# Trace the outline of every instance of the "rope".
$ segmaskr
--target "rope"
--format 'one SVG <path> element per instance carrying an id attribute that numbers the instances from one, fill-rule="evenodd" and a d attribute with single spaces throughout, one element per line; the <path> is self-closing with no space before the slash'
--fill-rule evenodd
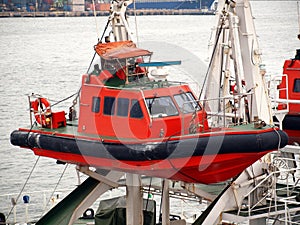
<path id="1" fill-rule="evenodd" d="M 27 184 L 37 164 L 40 158 L 40 157 L 39 155 L 32 169 L 29 174 L 29 175 L 24 184 L 20 192 L 15 201 L 16 203 L 15 205 L 14 203 L 11 209 L 8 214 L 7 218 L 9 218 L 9 217 L 11 214 L 14 208 L 15 208 L 18 201 L 25 188 L 25 187 Z"/>
<path id="2" fill-rule="evenodd" d="M 204 89 L 206 82 L 207 82 L 208 74 L 210 70 L 212 64 L 213 58 L 212 56 L 210 59 L 210 60 L 207 72 L 206 73 L 201 90 L 199 95 L 199 99 L 200 99 Z M 222 19 L 221 25 L 219 29 L 217 34 L 217 38 L 215 42 L 213 50 L 212 55 L 216 55 L 215 54 L 217 47 L 218 42 L 222 31 L 224 19 L 224 16 Z"/>
<path id="3" fill-rule="evenodd" d="M 55 188 L 54 189 L 49 198 L 49 200 L 48 200 L 43 212 L 42 213 L 40 217 L 44 216 L 43 215 L 46 211 L 48 205 L 51 200 L 51 198 L 54 194 L 57 189 L 58 185 L 60 182 L 63 176 L 64 175 L 67 168 L 69 164 L 66 164 L 64 169 L 57 183 L 56 184 Z"/>
<path id="4" fill-rule="evenodd" d="M 34 126 L 37 126 L 37 121 L 35 121 L 31 126 L 27 134 L 26 140 L 26 144 L 29 146 L 30 146 L 28 141 L 29 139 L 29 135 Z"/>
<path id="5" fill-rule="evenodd" d="M 275 127 L 273 128 L 275 132 L 276 132 L 278 136 L 278 141 L 279 139 L 278 144 L 278 149 L 280 149 L 281 141 L 281 137 L 279 133 L 276 129 Z"/>
<path id="6" fill-rule="evenodd" d="M 98 37 L 98 43 L 101 43 L 106 31 L 111 20 L 110 18 L 109 18 L 106 25 L 104 30 L 100 39 Z M 96 51 L 95 51 L 89 66 L 87 70 L 87 74 L 90 69 L 96 55 Z"/>
<path id="7" fill-rule="evenodd" d="M 71 95 L 59 101 L 57 101 L 57 102 L 52 104 L 51 107 L 56 106 L 54 105 L 60 104 L 60 103 L 65 101 L 75 96 L 76 95 L 77 95 L 76 99 L 78 97 L 81 89 L 81 86 L 78 91 Z"/>
<path id="8" fill-rule="evenodd" d="M 211 57 L 210 60 L 208 68 L 206 72 L 206 73 L 201 89 L 199 96 L 198 100 L 199 99 L 200 101 L 203 92 L 204 90 L 204 86 L 205 88 L 208 77 L 209 71 L 210 71 L 213 59 L 213 57 Z M 219 40 L 222 30 L 224 22 L 224 18 L 223 16 L 221 23 L 221 25 L 217 33 L 217 39 L 215 41 L 213 49 L 212 56 L 215 55 L 215 54 Z M 204 100 L 203 107 L 204 108 L 206 107 L 205 104 L 206 103 Z M 193 112 L 196 113 L 196 112 L 197 111 Z"/>

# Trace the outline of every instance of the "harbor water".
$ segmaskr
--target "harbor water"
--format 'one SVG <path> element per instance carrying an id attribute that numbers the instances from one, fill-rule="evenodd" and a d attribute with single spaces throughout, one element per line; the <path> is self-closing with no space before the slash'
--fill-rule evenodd
<path id="1" fill-rule="evenodd" d="M 46 158 L 39 158 L 31 151 L 10 145 L 10 133 L 19 127 L 30 126 L 28 96 L 32 93 L 40 94 L 49 98 L 52 103 L 59 101 L 77 92 L 80 87 L 81 74 L 86 73 L 94 53 L 93 47 L 101 35 L 107 21 L 107 17 L 100 17 L 96 19 L 91 17 L 63 17 L 49 18 L 4 18 L 0 19 L 0 115 L 0 212 L 7 213 L 11 208 L 11 198 L 17 198 L 25 183 L 27 183 L 21 195 L 45 190 L 64 189 L 74 189 L 78 183 L 78 178 L 74 165 L 65 166 L 56 164 L 55 160 Z M 170 75 L 170 80 L 189 80 L 197 92 L 201 87 L 201 83 L 206 72 L 209 42 L 212 29 L 216 22 L 213 15 L 199 16 L 175 16 L 142 16 L 129 18 L 134 39 L 138 41 L 140 46 L 150 48 L 154 53 L 153 58 L 159 60 L 182 60 L 182 68 L 177 71 L 177 67 L 169 70 L 176 75 Z M 267 74 L 271 76 L 281 74 L 284 60 L 295 57 L 295 49 L 300 48 L 298 39 L 299 27 L 296 1 L 252 1 L 252 11 L 255 18 L 255 24 L 261 50 L 263 62 L 266 66 Z M 67 111 L 72 102 L 73 97 L 56 106 Z M 22 196 L 17 203 L 21 205 Z M 32 200 L 33 204 L 40 200 Z M 194 83 L 199 82 L 199 87 Z M 30 179 L 26 181 L 30 174 Z"/>

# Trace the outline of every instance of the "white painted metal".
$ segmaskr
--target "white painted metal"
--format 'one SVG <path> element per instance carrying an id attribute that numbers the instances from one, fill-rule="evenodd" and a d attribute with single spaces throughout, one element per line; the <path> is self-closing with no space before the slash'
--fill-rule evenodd
<path id="1" fill-rule="evenodd" d="M 126 224 L 129 225 L 139 225 L 143 224 L 143 197 L 141 189 L 141 179 L 140 175 L 133 174 L 127 173 L 126 176 Z"/>
<path id="2" fill-rule="evenodd" d="M 255 187 L 256 183 L 262 180 L 265 176 L 265 164 L 259 161 L 258 161 L 244 171 L 242 173 L 219 197 L 217 201 L 201 225 L 210 225 L 219 224 L 222 220 L 222 211 L 236 210 L 241 208 L 244 199 L 248 192 L 249 192 Z M 257 193 L 253 193 L 252 198 L 253 196 L 253 201 L 250 205 L 256 203 L 255 198 L 258 196 Z"/>
<path id="3" fill-rule="evenodd" d="M 250 2 L 247 0 L 237 0 L 235 13 L 239 18 L 240 22 L 239 31 L 239 36 L 243 54 L 242 60 L 247 90 L 252 89 L 254 92 L 253 98 L 252 113 L 253 116 L 259 116 L 259 118 L 270 124 L 272 123 L 272 114 L 268 92 L 267 87 L 265 82 L 264 71 L 260 69 L 261 63 L 261 51 L 259 47 L 253 18 L 251 8 Z"/>
<path id="4" fill-rule="evenodd" d="M 246 202 L 250 202 L 249 197 L 259 190 L 263 191 L 264 193 L 259 195 L 261 199 L 257 199 L 258 204 L 255 204 L 251 207 L 246 208 L 242 214 L 238 213 L 241 211 L 231 212 L 222 212 L 222 221 L 233 221 L 237 223 L 253 225 L 260 224 L 283 224 L 300 224 L 300 219 L 299 214 L 300 208 L 299 195 L 299 184 L 300 180 L 299 173 L 299 167 L 296 167 L 299 163 L 300 146 L 287 146 L 279 152 L 274 153 L 273 157 L 274 159 L 271 165 L 276 169 L 271 170 L 258 178 L 255 178 L 255 184 L 254 188 L 244 195 Z M 298 155 L 298 157 L 289 157 L 290 152 Z M 242 186 L 252 181 L 251 180 L 245 182 Z M 268 205 L 263 201 L 268 199 Z"/>
<path id="5" fill-rule="evenodd" d="M 207 192 L 202 190 L 195 185 L 196 184 L 190 183 L 191 184 L 187 183 L 183 183 L 182 186 L 185 189 L 189 192 L 210 202 L 212 202 L 216 197 L 216 196 L 211 194 Z"/>
<path id="6" fill-rule="evenodd" d="M 170 210 L 169 191 L 169 185 L 170 181 L 166 179 L 165 179 L 161 182 L 163 182 L 162 187 L 162 225 L 170 225 L 170 219 L 169 221 L 170 214 L 169 210 Z"/>
<path id="7" fill-rule="evenodd" d="M 125 0 L 121 1 L 112 1 L 111 8 L 111 14 L 109 19 L 111 22 L 114 39 L 114 41 L 119 41 L 132 40 L 131 33 L 127 20 L 126 15 L 127 6 L 131 4 L 134 0 Z"/>
<path id="8" fill-rule="evenodd" d="M 246 121 L 247 110 L 250 109 L 250 122 L 257 116 L 268 124 L 273 124 L 272 114 L 268 92 L 264 76 L 266 72 L 262 69 L 261 58 L 261 52 L 259 48 L 249 0 L 238 0 L 236 1 L 227 1 L 226 5 L 223 1 L 219 2 L 217 17 L 217 25 L 214 31 L 214 44 L 211 50 L 212 56 L 205 86 L 206 90 L 202 94 L 201 99 L 214 99 L 230 95 L 228 81 L 231 80 L 235 82 L 235 94 L 242 95 L 245 93 L 253 93 L 252 95 L 239 99 L 238 106 L 238 114 L 240 118 Z M 222 112 L 228 109 L 228 104 L 221 99 L 217 101 L 215 100 L 205 106 L 207 111 Z M 223 126 L 224 122 L 219 118 L 215 123 Z M 246 98 L 249 107 L 246 109 L 245 104 Z"/>
<path id="9" fill-rule="evenodd" d="M 106 192 L 112 188 L 113 187 L 103 182 L 100 182 L 97 186 L 80 204 L 74 211 L 70 220 L 68 224 L 71 225 L 83 214 L 85 210 L 93 204 L 102 194 Z M 115 171 L 111 171 L 107 173 L 108 174 L 104 177 L 114 183 L 118 181 L 123 175 L 124 177 L 124 173 Z"/>
<path id="10" fill-rule="evenodd" d="M 80 166 L 76 166 L 78 167 L 76 169 L 81 172 L 87 175 L 104 183 L 112 187 L 116 188 L 120 185 L 118 183 L 111 180 L 102 175 L 101 175 L 98 173 L 89 169 L 89 167 L 85 166 L 84 167 Z"/>

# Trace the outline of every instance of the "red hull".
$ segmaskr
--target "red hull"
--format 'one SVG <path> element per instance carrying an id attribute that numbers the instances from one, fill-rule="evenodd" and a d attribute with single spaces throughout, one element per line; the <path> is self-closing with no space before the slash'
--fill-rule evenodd
<path id="1" fill-rule="evenodd" d="M 245 129 L 250 126 L 242 126 L 237 129 L 230 129 L 226 131 L 205 133 L 194 135 L 179 136 L 167 139 L 153 139 L 141 142 L 134 142 L 132 140 L 125 143 L 115 140 L 107 140 L 85 137 L 78 137 L 68 134 L 50 133 L 46 131 L 30 130 L 22 129 L 11 134 L 11 143 L 20 147 L 32 149 L 36 155 L 48 157 L 56 159 L 60 161 L 85 166 L 89 166 L 138 174 L 171 179 L 187 182 L 210 184 L 225 181 L 236 176 L 249 166 L 266 154 L 286 145 L 288 138 L 284 132 L 271 127 L 253 130 Z"/>
<path id="2" fill-rule="evenodd" d="M 288 134 L 289 138 L 289 142 L 288 143 L 293 145 L 293 144 L 297 143 L 300 144 L 300 130 L 292 130 L 284 129 L 284 131 Z"/>
<path id="3" fill-rule="evenodd" d="M 267 151 L 259 153 L 233 154 L 228 154 L 209 156 L 200 156 L 188 158 L 172 159 L 159 160 L 155 161 L 141 162 L 130 161 L 124 162 L 114 160 L 102 159 L 91 157 L 67 153 L 56 153 L 55 157 L 52 151 L 37 149 L 32 149 L 36 155 L 53 158 L 62 161 L 75 164 L 79 164 L 83 166 L 90 166 L 99 167 L 110 170 L 114 170 L 133 173 L 155 177 L 160 177 L 187 182 L 208 184 L 221 182 L 236 176 L 249 166 L 269 152 Z"/>

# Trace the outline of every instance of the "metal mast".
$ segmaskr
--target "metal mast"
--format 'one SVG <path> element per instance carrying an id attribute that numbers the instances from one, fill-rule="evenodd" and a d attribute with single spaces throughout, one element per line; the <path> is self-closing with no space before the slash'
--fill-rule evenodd
<path id="1" fill-rule="evenodd" d="M 127 0 L 119 1 L 113 0 L 110 9 L 110 15 L 109 19 L 111 22 L 113 35 L 114 37 L 114 41 L 119 41 L 132 40 L 131 33 L 126 16 L 126 12 L 127 8 L 133 1 L 134 0 Z"/>
<path id="2" fill-rule="evenodd" d="M 204 99 L 216 99 L 213 104 L 209 104 L 207 109 L 215 114 L 226 112 L 228 99 L 234 95 L 238 101 L 238 109 L 239 117 L 246 121 L 254 121 L 257 117 L 269 124 L 273 124 L 269 97 L 265 81 L 265 71 L 261 62 L 261 52 L 259 48 L 250 4 L 248 0 L 239 0 L 235 1 L 230 0 L 223 2 L 219 2 L 217 18 L 217 25 L 214 31 L 214 38 L 209 71 L 208 70 L 205 86 L 206 90 L 204 94 Z M 226 122 L 218 120 L 214 123 L 223 125 Z M 230 88 L 234 81 L 234 94 Z"/>

